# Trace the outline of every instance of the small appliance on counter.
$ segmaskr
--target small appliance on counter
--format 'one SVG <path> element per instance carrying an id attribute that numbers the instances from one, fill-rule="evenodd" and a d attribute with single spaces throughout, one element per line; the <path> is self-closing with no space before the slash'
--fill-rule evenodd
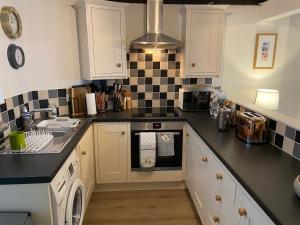
<path id="1" fill-rule="evenodd" d="M 267 119 L 265 117 L 254 112 L 244 112 L 239 114 L 237 118 L 237 122 L 236 135 L 241 139 L 250 144 L 251 143 L 255 143 L 257 144 L 262 143 L 266 143 L 267 135 L 267 127 L 266 123 Z"/>
<path id="2" fill-rule="evenodd" d="M 179 108 L 183 111 L 209 111 L 209 105 L 211 97 L 212 88 L 209 86 L 202 85 L 204 86 L 193 86 L 179 89 Z"/>
<path id="3" fill-rule="evenodd" d="M 300 175 L 298 176 L 297 176 L 294 182 L 294 189 L 298 197 L 300 198 Z"/>
<path id="4" fill-rule="evenodd" d="M 71 103 L 71 115 L 74 116 L 81 116 L 86 114 L 86 94 L 91 92 L 91 88 L 90 85 L 80 85 L 76 86 L 71 87 L 69 92 Z"/>

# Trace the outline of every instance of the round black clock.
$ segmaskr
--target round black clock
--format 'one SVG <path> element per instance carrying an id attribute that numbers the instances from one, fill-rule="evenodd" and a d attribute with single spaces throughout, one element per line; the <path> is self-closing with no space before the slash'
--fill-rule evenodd
<path id="1" fill-rule="evenodd" d="M 12 44 L 8 46 L 7 53 L 8 60 L 12 68 L 17 69 L 18 69 L 24 66 L 25 62 L 25 56 L 24 52 L 22 48 L 16 45 Z"/>

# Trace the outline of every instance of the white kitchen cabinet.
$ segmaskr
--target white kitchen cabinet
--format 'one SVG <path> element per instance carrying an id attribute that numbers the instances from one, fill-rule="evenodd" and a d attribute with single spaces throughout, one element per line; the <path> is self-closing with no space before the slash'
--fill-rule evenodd
<path id="1" fill-rule="evenodd" d="M 220 68 L 221 52 L 224 21 L 224 10 L 202 9 L 196 9 L 187 7 L 183 14 L 183 25 L 182 39 L 185 43 L 185 48 L 183 49 L 182 60 L 184 66 L 182 67 L 181 76 L 185 78 L 219 76 Z"/>
<path id="2" fill-rule="evenodd" d="M 241 197 L 240 203 L 238 211 L 239 217 L 239 225 L 272 225 L 273 223 L 265 214 L 261 209 L 249 195 L 244 189 L 241 189 L 240 195 Z"/>
<path id="3" fill-rule="evenodd" d="M 187 180 L 187 184 L 198 213 L 203 222 L 204 222 L 206 215 L 206 206 L 205 202 L 207 202 L 206 198 L 208 187 L 208 175 L 207 171 L 208 163 L 210 156 L 206 154 L 202 151 L 201 144 L 201 140 L 199 136 L 190 128 L 188 128 L 188 137 L 187 146 L 188 144 L 187 151 L 187 174 L 186 172 Z"/>
<path id="4" fill-rule="evenodd" d="M 79 154 L 80 164 L 80 170 L 81 178 L 84 184 L 86 192 L 86 199 L 87 203 L 86 206 L 87 206 L 95 185 L 95 170 L 94 155 L 93 128 L 91 125 L 79 142 L 77 146 L 77 153 Z"/>
<path id="5" fill-rule="evenodd" d="M 130 133 L 130 127 L 129 123 L 99 123 L 95 125 L 95 136 L 96 150 L 95 154 L 96 160 L 96 179 L 97 183 L 117 183 L 126 182 L 128 179 L 128 152 L 130 148 L 130 139 L 129 141 Z"/>
<path id="6" fill-rule="evenodd" d="M 77 18 L 79 42 L 81 71 L 82 78 L 86 80 L 103 79 L 121 79 L 127 77 L 126 44 L 125 37 L 125 13 L 123 7 L 100 5 L 84 4 L 84 3 L 77 7 Z"/>
<path id="7" fill-rule="evenodd" d="M 187 126 L 187 133 L 189 134 L 187 138 L 187 161 L 186 182 L 193 201 L 200 217 L 204 225 L 213 225 L 217 224 L 222 225 L 273 225 L 272 221 L 269 219 L 261 209 L 230 173 L 217 158 L 196 132 L 189 126 Z M 247 212 L 243 216 L 242 212 Z"/>

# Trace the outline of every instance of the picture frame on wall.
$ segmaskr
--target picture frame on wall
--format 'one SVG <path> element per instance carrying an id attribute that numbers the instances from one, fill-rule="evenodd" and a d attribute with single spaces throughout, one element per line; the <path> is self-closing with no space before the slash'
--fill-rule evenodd
<path id="1" fill-rule="evenodd" d="M 256 43 L 255 48 L 254 59 L 253 68 L 256 69 L 274 69 L 276 54 L 277 43 L 278 35 L 277 33 L 260 33 L 256 35 Z"/>

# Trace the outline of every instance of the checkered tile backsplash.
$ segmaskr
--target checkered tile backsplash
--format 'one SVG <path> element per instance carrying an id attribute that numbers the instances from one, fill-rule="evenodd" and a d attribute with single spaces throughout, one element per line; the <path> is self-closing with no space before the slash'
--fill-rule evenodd
<path id="1" fill-rule="evenodd" d="M 29 110 L 49 107 L 49 105 L 55 105 L 58 109 L 60 115 L 64 115 L 69 113 L 68 104 L 68 98 L 67 89 L 52 89 L 54 90 L 35 91 L 31 91 L 27 93 L 18 95 L 10 98 L 5 99 L 5 103 L 0 106 L 0 119 L 1 121 L 9 123 L 9 129 L 0 134 L 0 140 L 8 136 L 10 132 L 20 129 L 22 125 L 21 114 L 21 106 L 26 106 Z M 41 115 L 41 113 L 35 113 L 35 118 L 39 118 Z"/>
<path id="2" fill-rule="evenodd" d="M 127 55 L 128 67 L 128 79 L 118 81 L 118 83 L 123 83 L 124 89 L 132 91 L 132 103 L 134 108 L 166 107 L 174 107 L 178 106 L 178 97 L 179 89 L 186 85 L 195 84 L 212 84 L 212 78 L 200 78 L 184 79 L 180 78 L 180 54 L 175 52 L 177 50 L 167 50 L 157 51 L 150 53 L 144 50 L 131 49 Z M 108 85 L 112 85 L 113 81 L 108 81 Z"/>
<path id="3" fill-rule="evenodd" d="M 280 122 L 278 122 L 268 118 L 268 128 L 269 126 L 268 135 L 268 142 L 275 146 L 279 149 L 282 150 L 288 154 L 300 160 L 300 131 L 286 125 Z M 252 111 L 250 110 L 245 108 L 245 107 L 237 105 L 237 110 L 239 110 L 243 112 L 246 111 Z"/>

